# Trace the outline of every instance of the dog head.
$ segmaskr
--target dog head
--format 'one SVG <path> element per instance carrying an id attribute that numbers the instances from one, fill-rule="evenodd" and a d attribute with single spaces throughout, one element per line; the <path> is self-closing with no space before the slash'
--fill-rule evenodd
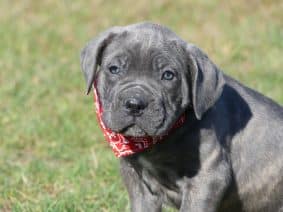
<path id="1" fill-rule="evenodd" d="M 201 119 L 203 115 L 215 102 L 221 94 L 223 85 L 223 78 L 222 74 L 203 52 L 197 47 L 182 40 L 174 33 L 167 28 L 156 24 L 146 23 L 142 23 L 123 27 L 113 27 L 92 40 L 85 46 L 81 53 L 81 65 L 86 80 L 87 88 L 87 93 L 89 93 L 94 82 L 96 87 L 103 110 L 102 118 L 105 126 L 116 132 L 131 136 L 157 136 L 165 133 L 188 107 L 192 106 L 197 119 Z"/>

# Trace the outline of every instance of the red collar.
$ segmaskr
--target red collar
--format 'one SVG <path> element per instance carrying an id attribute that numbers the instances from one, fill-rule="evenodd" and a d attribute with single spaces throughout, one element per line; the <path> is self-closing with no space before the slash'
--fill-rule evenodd
<path id="1" fill-rule="evenodd" d="M 173 130 L 182 126 L 185 121 L 186 117 L 184 113 L 167 132 L 167 133 L 161 136 L 152 137 L 150 136 L 137 137 L 129 136 L 125 136 L 121 134 L 114 132 L 110 129 L 106 127 L 102 120 L 102 116 L 103 110 L 100 103 L 97 91 L 95 86 L 93 86 L 94 90 L 94 97 L 95 103 L 96 113 L 100 126 L 102 129 L 104 136 L 106 140 L 110 145 L 115 155 L 118 157 L 131 155 L 135 153 L 141 152 L 151 147 L 155 144 L 164 140 Z"/>

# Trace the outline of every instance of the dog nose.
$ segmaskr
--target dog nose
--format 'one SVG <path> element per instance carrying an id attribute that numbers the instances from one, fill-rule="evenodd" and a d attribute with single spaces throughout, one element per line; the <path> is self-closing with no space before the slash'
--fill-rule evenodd
<path id="1" fill-rule="evenodd" d="M 145 101 L 140 98 L 136 97 L 134 97 L 127 99 L 125 102 L 125 107 L 129 113 L 130 112 L 133 116 L 134 115 L 140 114 L 141 111 L 146 108 L 147 104 L 146 105 Z"/>

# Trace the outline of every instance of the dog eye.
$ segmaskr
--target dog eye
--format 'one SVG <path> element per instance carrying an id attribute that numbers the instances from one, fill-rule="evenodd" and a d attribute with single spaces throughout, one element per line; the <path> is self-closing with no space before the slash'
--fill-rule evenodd
<path id="1" fill-rule="evenodd" d="M 168 70 L 167 70 L 162 74 L 162 78 L 160 79 L 165 80 L 172 80 L 175 76 L 175 75 L 172 71 Z"/>
<path id="2" fill-rule="evenodd" d="M 118 74 L 120 72 L 120 68 L 119 70 L 118 66 L 113 65 L 109 67 L 109 69 L 110 73 L 114 74 Z"/>

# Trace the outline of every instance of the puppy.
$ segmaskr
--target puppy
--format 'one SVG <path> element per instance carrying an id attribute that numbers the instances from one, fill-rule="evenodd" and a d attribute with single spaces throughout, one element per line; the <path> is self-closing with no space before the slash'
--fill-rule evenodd
<path id="1" fill-rule="evenodd" d="M 201 212 L 223 211 L 227 212 L 252 211 L 274 212 L 283 210 L 283 108 L 268 98 L 225 75 L 198 47 L 184 41 L 166 27 L 150 23 L 140 23 L 132 25 L 111 28 L 89 42 L 81 52 L 81 64 L 87 86 L 87 93 L 94 87 L 100 113 L 99 119 L 112 147 L 120 158 L 122 176 L 129 195 L 132 212 L 161 211 L 164 204 L 169 204 L 180 211 Z M 113 137 L 117 136 L 122 139 L 122 147 L 113 143 Z M 139 141 L 143 142 L 141 147 L 134 149 Z M 176 124 L 180 119 L 184 120 L 177 127 Z"/>

